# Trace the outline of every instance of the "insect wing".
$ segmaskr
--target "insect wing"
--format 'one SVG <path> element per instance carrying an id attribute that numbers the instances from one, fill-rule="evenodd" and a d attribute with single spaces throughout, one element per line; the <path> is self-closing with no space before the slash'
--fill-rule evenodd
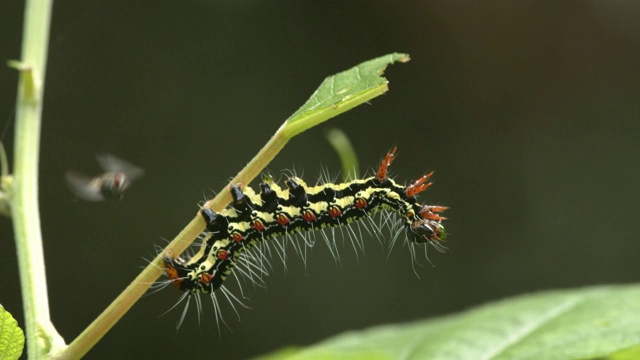
<path id="1" fill-rule="evenodd" d="M 67 184 L 70 190 L 79 197 L 88 201 L 103 201 L 105 198 L 101 191 L 102 186 L 100 178 L 91 178 L 73 171 L 67 171 L 65 174 Z"/>
<path id="2" fill-rule="evenodd" d="M 102 154 L 98 155 L 95 155 L 100 165 L 106 172 L 111 173 L 124 173 L 129 181 L 132 181 L 141 177 L 144 175 L 144 170 L 126 161 L 116 157 L 110 154 Z"/>

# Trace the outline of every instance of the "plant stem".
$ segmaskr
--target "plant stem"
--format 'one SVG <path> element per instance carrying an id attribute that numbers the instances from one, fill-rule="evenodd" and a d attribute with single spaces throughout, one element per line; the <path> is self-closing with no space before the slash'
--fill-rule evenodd
<path id="1" fill-rule="evenodd" d="M 162 253 L 157 255 L 133 282 L 114 300 L 110 306 L 106 309 L 63 351 L 54 355 L 52 359 L 77 359 L 85 355 L 133 305 L 146 291 L 161 274 L 164 267 L 163 256 L 177 257 L 186 249 L 205 228 L 205 223 L 200 215 L 196 214 L 195 218 L 175 237 Z M 307 111 L 304 106 L 284 123 L 269 141 L 251 161 L 231 180 L 231 184 L 239 184 L 246 185 L 259 175 L 268 164 L 294 136 L 314 126 L 386 92 L 388 88 L 385 79 L 381 78 L 381 82 L 355 94 L 346 94 L 329 105 L 314 111 Z M 207 202 L 204 206 L 217 212 L 222 211 L 231 200 L 230 192 L 223 188 L 214 199 Z M 400 54 L 393 54 L 383 57 L 384 61 L 374 71 L 379 75 L 388 63 L 395 61 L 408 61 L 408 56 Z M 374 60 L 380 62 L 380 58 Z"/>
<path id="2" fill-rule="evenodd" d="M 159 254 L 109 306 L 63 351 L 53 357 L 57 359 L 75 359 L 83 357 L 117 322 L 147 290 L 161 274 L 165 265 L 162 258 L 163 254 Z M 238 174 L 230 183 L 237 183 L 248 184 L 258 175 L 286 144 L 290 138 L 283 134 L 284 124 L 260 151 Z M 200 215 L 196 214 L 195 218 L 177 235 L 165 249 L 171 252 L 171 256 L 176 257 L 183 252 L 204 229 L 205 223 Z M 205 205 L 216 211 L 222 211 L 231 200 L 230 191 L 220 191 L 214 199 L 209 201 Z"/>
<path id="3" fill-rule="evenodd" d="M 28 0 L 25 7 L 24 30 L 21 62 L 10 64 L 20 70 L 20 77 L 16 108 L 15 153 L 11 205 L 21 283 L 25 321 L 28 358 L 33 359 L 44 358 L 49 351 L 56 351 L 65 346 L 64 342 L 51 323 L 49 309 L 38 202 L 38 170 L 40 130 L 49 30 L 52 2 L 48 0 Z"/>
<path id="4" fill-rule="evenodd" d="M 124 291 L 62 352 L 54 356 L 54 359 L 74 359 L 83 357 L 117 322 L 147 290 L 162 273 L 164 266 L 163 253 L 158 255 Z M 232 179 L 230 183 L 247 185 L 255 178 L 282 149 L 290 139 L 303 131 L 353 107 L 354 105 L 339 108 L 334 108 L 330 111 L 326 111 L 322 120 L 316 120 L 322 116 L 307 117 L 313 121 L 311 126 L 304 121 L 293 126 L 290 121 L 285 122 L 252 160 Z M 177 257 L 190 245 L 205 228 L 205 224 L 199 213 L 191 221 L 170 243 L 165 249 L 165 252 L 170 252 L 170 257 Z M 225 189 L 218 193 L 215 198 L 203 205 L 217 212 L 222 211 L 231 200 L 230 192 Z M 372 92 L 376 95 L 366 94 L 367 100 L 383 93 L 386 89 L 386 85 Z"/>

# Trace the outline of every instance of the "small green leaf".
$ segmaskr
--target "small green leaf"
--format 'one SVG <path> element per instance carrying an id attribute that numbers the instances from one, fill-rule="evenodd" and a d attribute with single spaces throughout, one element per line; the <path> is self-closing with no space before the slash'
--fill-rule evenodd
<path id="1" fill-rule="evenodd" d="M 10 60 L 6 62 L 8 66 L 15 69 L 19 71 L 21 75 L 20 82 L 20 89 L 23 93 L 23 98 L 25 102 L 29 103 L 33 103 L 38 100 L 37 93 L 37 87 L 36 78 L 32 67 L 22 62 L 15 60 Z"/>
<path id="2" fill-rule="evenodd" d="M 7 312 L 0 304 L 0 359 L 18 359 L 21 355 L 23 351 L 25 340 L 24 333 L 18 326 L 16 321 L 9 312 Z"/>
<path id="3" fill-rule="evenodd" d="M 410 60 L 408 54 L 392 53 L 362 63 L 346 71 L 327 77 L 302 107 L 295 112 L 285 123 L 285 132 L 289 138 L 354 107 L 382 94 L 388 90 L 386 79 L 381 76 L 388 65 L 397 62 L 406 62 Z"/>
<path id="4" fill-rule="evenodd" d="M 351 359 L 486 359 L 584 359 L 601 358 L 622 359 L 633 358 L 640 345 L 640 285 L 624 286 L 606 286 L 564 291 L 552 291 L 522 296 L 485 305 L 457 315 L 402 325 L 383 326 L 362 331 L 343 334 L 306 349 L 286 359 L 346 358 Z"/>
<path id="5" fill-rule="evenodd" d="M 326 135 L 327 139 L 340 158 L 342 169 L 343 180 L 346 182 L 359 178 L 359 163 L 358 158 L 347 135 L 340 129 L 333 128 L 328 131 Z"/>

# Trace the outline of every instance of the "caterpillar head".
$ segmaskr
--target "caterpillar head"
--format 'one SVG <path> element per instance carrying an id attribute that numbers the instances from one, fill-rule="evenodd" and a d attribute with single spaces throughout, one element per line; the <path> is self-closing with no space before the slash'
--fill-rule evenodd
<path id="1" fill-rule="evenodd" d="M 443 225 L 438 221 L 427 219 L 422 219 L 416 221 L 412 223 L 411 228 L 413 235 L 414 235 L 413 240 L 419 243 L 422 243 L 434 241 L 441 241 L 446 239 L 446 231 Z"/>
<path id="2" fill-rule="evenodd" d="M 441 206 L 435 206 L 425 205 L 419 212 L 419 219 L 413 222 L 410 227 L 414 235 L 414 241 L 421 243 L 432 241 L 438 241 L 445 240 L 446 236 L 446 231 L 444 227 L 441 223 L 441 221 L 447 219 L 437 214 L 447 209 L 447 207 Z"/>

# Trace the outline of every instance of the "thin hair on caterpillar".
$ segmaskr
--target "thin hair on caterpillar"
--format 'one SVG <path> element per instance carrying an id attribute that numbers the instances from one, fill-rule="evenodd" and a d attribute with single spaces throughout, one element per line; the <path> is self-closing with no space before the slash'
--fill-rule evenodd
<path id="1" fill-rule="evenodd" d="M 219 213 L 206 208 L 200 211 L 208 228 L 199 249 L 194 255 L 184 258 L 163 254 L 167 279 L 160 286 L 165 287 L 170 283 L 185 292 L 177 303 L 169 311 L 186 300 L 185 306 L 177 327 L 183 322 L 193 294 L 199 317 L 202 310 L 199 294 L 208 294 L 214 306 L 218 326 L 226 323 L 221 312 L 217 294 L 226 299 L 238 314 L 235 304 L 246 307 L 240 277 L 259 287 L 265 287 L 264 279 L 273 268 L 269 259 L 280 258 L 286 271 L 287 249 L 290 244 L 306 265 L 307 251 L 321 238 L 338 264 L 341 260 L 340 252 L 335 235 L 339 230 L 344 242 L 348 237 L 356 255 L 364 250 L 363 229 L 381 243 L 383 238 L 388 238 L 389 254 L 399 239 L 408 248 L 416 276 L 417 246 L 423 246 L 426 257 L 427 246 L 432 245 L 439 251 L 444 251 L 441 241 L 447 236 L 442 221 L 446 219 L 438 214 L 448 208 L 443 206 L 418 204 L 416 196 L 431 186 L 432 171 L 406 186 L 397 183 L 389 177 L 389 168 L 396 156 L 396 147 L 385 156 L 374 176 L 340 183 L 334 183 L 321 178 L 318 184 L 311 186 L 292 174 L 279 185 L 269 176 L 263 177 L 257 192 L 250 187 L 241 188 L 237 183 L 228 187 L 234 201 Z M 235 277 L 240 289 L 242 299 L 235 296 L 223 284 L 231 274 Z"/>

